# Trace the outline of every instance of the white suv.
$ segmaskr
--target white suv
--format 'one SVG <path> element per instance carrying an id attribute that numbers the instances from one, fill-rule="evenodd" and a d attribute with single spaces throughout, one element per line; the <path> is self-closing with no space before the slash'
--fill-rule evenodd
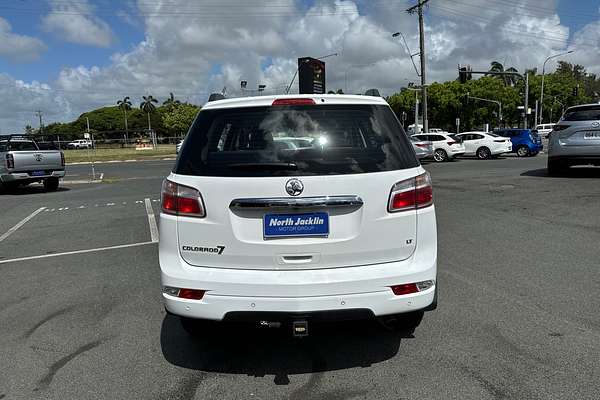
<path id="1" fill-rule="evenodd" d="M 441 162 L 448 161 L 464 154 L 466 150 L 464 144 L 450 136 L 449 134 L 437 133 L 422 133 L 413 135 L 412 136 L 420 140 L 432 142 L 434 151 L 433 157 L 436 162 Z"/>
<path id="2" fill-rule="evenodd" d="M 226 321 L 243 319 L 254 320 L 268 326 L 292 325 L 295 335 L 306 335 L 310 319 L 379 317 L 386 322 L 393 321 L 408 329 L 418 326 L 425 309 L 435 309 L 437 302 L 437 235 L 431 183 L 428 173 L 420 166 L 410 142 L 388 104 L 379 97 L 339 95 L 288 95 L 229 99 L 210 102 L 203 107 L 190 129 L 173 171 L 163 183 L 159 251 L 163 299 L 168 312 L 180 316 L 185 330 L 194 331 L 200 320 Z M 278 145 L 278 138 L 300 138 L 311 145 L 293 148 Z"/>

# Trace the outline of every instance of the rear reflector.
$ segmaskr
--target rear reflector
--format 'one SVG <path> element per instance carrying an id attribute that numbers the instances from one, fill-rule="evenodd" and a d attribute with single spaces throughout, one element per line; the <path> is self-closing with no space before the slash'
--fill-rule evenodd
<path id="1" fill-rule="evenodd" d="M 435 285 L 435 281 L 433 280 L 424 281 L 415 283 L 411 283 L 396 285 L 390 287 L 395 295 L 398 296 L 410 294 L 424 291 L 431 288 Z"/>
<path id="2" fill-rule="evenodd" d="M 205 290 L 192 289 L 172 287 L 168 286 L 163 286 L 163 293 L 176 297 L 194 300 L 201 300 L 206 292 Z"/>
<path id="3" fill-rule="evenodd" d="M 204 208 L 200 192 L 193 188 L 178 184 L 168 180 L 164 180 L 162 186 L 161 201 L 162 211 L 168 214 L 181 216 L 196 217 L 200 218 L 205 216 Z"/>
<path id="4" fill-rule="evenodd" d="M 283 99 L 277 99 L 273 101 L 272 106 L 289 106 L 310 105 L 314 105 L 316 104 L 314 100 L 310 98 L 287 98 Z"/>
<path id="5" fill-rule="evenodd" d="M 391 288 L 394 294 L 398 296 L 403 295 L 405 295 L 418 292 L 419 291 L 416 284 L 414 283 L 408 283 L 410 284 L 406 284 L 391 286 Z"/>
<path id="6" fill-rule="evenodd" d="M 181 298 L 195 300 L 201 300 L 206 292 L 204 290 L 188 289 L 183 288 L 179 290 L 179 294 L 178 297 Z"/>
<path id="7" fill-rule="evenodd" d="M 388 212 L 395 212 L 413 210 L 424 208 L 433 204 L 433 194 L 430 176 L 427 172 L 423 174 L 397 183 L 392 188 L 388 205 Z"/>

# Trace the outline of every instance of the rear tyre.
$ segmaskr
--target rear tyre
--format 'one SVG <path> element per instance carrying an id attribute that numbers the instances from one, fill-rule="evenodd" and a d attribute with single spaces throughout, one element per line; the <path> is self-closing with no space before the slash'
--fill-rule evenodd
<path id="1" fill-rule="evenodd" d="M 516 155 L 517 153 L 518 157 L 525 157 L 529 156 L 530 152 L 528 147 L 526 146 L 518 146 L 516 150 Z"/>
<path id="2" fill-rule="evenodd" d="M 53 178 L 48 178 L 44 179 L 43 184 L 46 191 L 55 191 L 58 189 L 59 185 L 59 178 Z"/>
<path id="3" fill-rule="evenodd" d="M 491 152 L 489 148 L 485 147 L 480 147 L 476 152 L 477 157 L 480 159 L 488 159 L 492 157 Z"/>
<path id="4" fill-rule="evenodd" d="M 434 161 L 439 162 L 443 162 L 448 160 L 448 156 L 445 150 L 441 149 L 436 149 L 434 152 L 433 159 L 434 157 Z"/>
<path id="5" fill-rule="evenodd" d="M 424 311 L 422 310 L 406 313 L 389 315 L 380 317 L 377 319 L 381 326 L 387 330 L 395 332 L 400 332 L 408 334 L 412 334 L 416 328 L 420 325 L 424 315 Z"/>

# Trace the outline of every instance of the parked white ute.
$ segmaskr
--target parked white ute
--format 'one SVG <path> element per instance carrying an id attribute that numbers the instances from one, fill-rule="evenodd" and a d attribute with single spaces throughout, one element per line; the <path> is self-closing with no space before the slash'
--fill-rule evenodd
<path id="1" fill-rule="evenodd" d="M 372 317 L 405 329 L 415 329 L 426 310 L 435 309 L 437 302 L 437 232 L 430 177 L 418 162 L 409 140 L 388 104 L 379 97 L 339 95 L 287 95 L 240 98 L 212 101 L 204 106 L 191 126 L 173 171 L 163 183 L 161 208 L 159 253 L 163 301 L 168 312 L 180 316 L 184 328 L 192 333 L 205 328 L 207 320 L 220 321 L 247 320 L 266 326 L 291 326 L 295 336 L 307 335 L 310 321 Z M 292 148 L 277 145 L 278 139 L 296 137 L 311 145 Z"/>
<path id="2" fill-rule="evenodd" d="M 512 151 L 512 143 L 510 138 L 505 138 L 492 133 L 475 131 L 471 132 L 464 132 L 453 136 L 463 143 L 465 147 L 465 156 L 475 156 L 480 159 L 487 159 L 504 153 L 508 153 Z"/>
<path id="3" fill-rule="evenodd" d="M 411 136 L 419 139 L 419 140 L 432 142 L 433 148 L 434 150 L 433 157 L 436 162 L 442 162 L 451 160 L 466 153 L 464 145 L 452 137 L 448 134 L 438 133 L 419 133 Z"/>

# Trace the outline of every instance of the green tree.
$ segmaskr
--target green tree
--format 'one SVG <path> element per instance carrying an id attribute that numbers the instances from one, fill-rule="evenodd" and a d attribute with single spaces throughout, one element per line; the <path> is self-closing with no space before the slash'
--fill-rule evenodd
<path id="1" fill-rule="evenodd" d="M 514 67 L 510 67 L 506 69 L 503 64 L 497 61 L 491 61 L 489 72 L 515 72 L 513 73 L 519 72 Z M 502 80 L 506 85 L 514 86 L 517 79 L 518 78 L 514 75 L 492 75 Z"/>
<path id="2" fill-rule="evenodd" d="M 123 111 L 124 115 L 125 127 L 125 138 L 126 144 L 128 141 L 128 136 L 129 138 L 128 129 L 128 125 L 127 112 L 131 110 L 131 106 L 132 104 L 129 96 L 125 96 L 123 100 L 119 100 L 117 101 L 117 105 L 121 111 Z"/>
<path id="3" fill-rule="evenodd" d="M 169 135 L 176 136 L 184 135 L 187 131 L 195 118 L 200 108 L 192 104 L 182 103 L 172 105 L 170 109 L 162 115 L 162 120 L 163 124 Z"/>
<path id="4" fill-rule="evenodd" d="M 151 123 L 150 114 L 154 112 L 156 109 L 156 105 L 155 107 L 154 103 L 158 103 L 158 100 L 153 97 L 152 95 L 147 95 L 149 96 L 143 96 L 143 100 L 140 104 L 140 109 L 147 114 L 148 122 L 148 130 L 150 131 L 152 130 Z"/>
<path id="5" fill-rule="evenodd" d="M 174 95 L 171 91 L 169 98 L 163 102 L 163 106 L 165 106 L 169 109 L 172 107 L 181 103 L 180 101 L 175 99 L 174 96 Z"/>

